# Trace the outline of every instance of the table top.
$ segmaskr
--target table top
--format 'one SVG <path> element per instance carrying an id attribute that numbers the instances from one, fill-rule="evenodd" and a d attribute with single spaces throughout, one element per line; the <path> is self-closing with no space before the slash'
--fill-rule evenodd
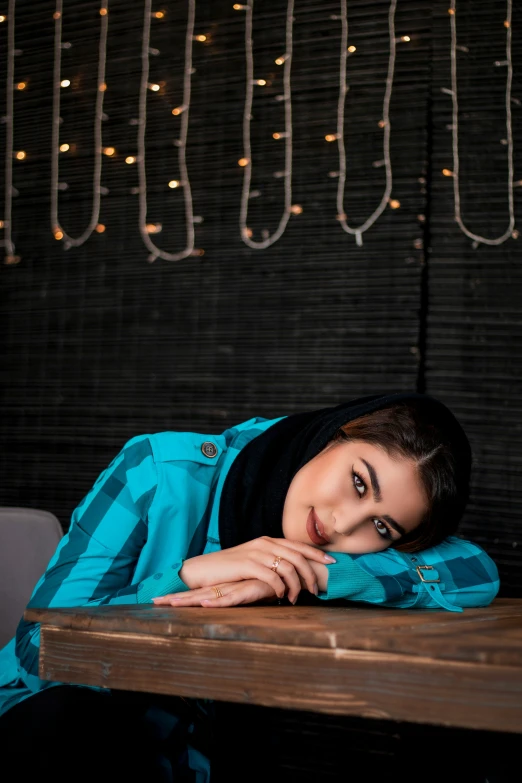
<path id="1" fill-rule="evenodd" d="M 491 606 L 458 613 L 354 607 L 295 607 L 261 606 L 224 609 L 156 607 L 152 605 L 110 606 L 26 610 L 25 619 L 42 623 L 40 674 L 45 679 L 198 697 L 214 698 L 341 714 L 353 714 L 499 730 L 522 732 L 522 600 L 498 598 Z"/>

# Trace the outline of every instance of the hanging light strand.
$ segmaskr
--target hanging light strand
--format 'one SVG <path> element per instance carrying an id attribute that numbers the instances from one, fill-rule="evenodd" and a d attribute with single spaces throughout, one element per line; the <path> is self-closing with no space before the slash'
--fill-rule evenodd
<path id="1" fill-rule="evenodd" d="M 186 248 L 178 253 L 170 253 L 159 248 L 152 240 L 147 227 L 147 189 L 146 166 L 146 132 L 147 98 L 149 79 L 149 56 L 152 0 L 146 0 L 145 5 L 142 53 L 142 70 L 139 103 L 138 141 L 139 201 L 139 226 L 142 240 L 150 252 L 149 261 L 153 261 L 159 258 L 170 261 L 181 260 L 193 254 L 195 237 L 193 205 L 191 189 L 186 161 L 186 151 L 191 93 L 192 55 L 196 0 L 189 0 L 187 27 L 185 39 L 185 57 L 182 102 L 184 109 L 181 113 L 181 125 L 178 146 L 178 159 L 181 182 L 184 194 L 186 226 Z"/>
<path id="2" fill-rule="evenodd" d="M 103 104 L 105 92 L 102 88 L 105 84 L 106 52 L 108 21 L 108 0 L 101 0 L 101 11 L 105 10 L 105 14 L 100 14 L 100 26 L 99 49 L 94 127 L 94 160 L 92 208 L 90 221 L 84 232 L 76 238 L 69 235 L 60 223 L 58 213 L 59 169 L 61 73 L 62 28 L 63 0 L 56 0 L 54 52 L 52 138 L 51 175 L 51 225 L 54 236 L 64 240 L 64 249 L 82 246 L 91 235 L 98 224 L 100 209 L 101 190 Z"/>
<path id="3" fill-rule="evenodd" d="M 7 55 L 6 115 L 6 143 L 5 166 L 5 190 L 4 213 L 4 246 L 7 259 L 13 259 L 15 255 L 15 246 L 12 240 L 12 214 L 13 180 L 12 176 L 13 162 L 13 104 L 14 82 L 15 38 L 15 0 L 9 0 L 8 8 Z"/>
<path id="4" fill-rule="evenodd" d="M 451 5 L 449 11 L 451 31 L 451 67 L 452 127 L 453 179 L 455 220 L 464 234 L 475 242 L 493 246 L 501 244 L 511 237 L 515 225 L 514 202 L 514 185 L 513 138 L 511 108 L 511 94 L 513 74 L 512 55 L 512 0 L 507 0 L 507 13 L 504 25 L 506 29 L 506 67 L 507 65 L 505 104 L 506 108 L 506 125 L 508 168 L 508 199 L 509 221 L 508 226 L 504 233 L 498 237 L 491 239 L 474 233 L 467 228 L 461 216 L 460 183 L 459 177 L 460 169 L 458 135 L 458 106 L 457 83 L 457 42 L 456 19 L 456 0 L 451 0 Z"/>
<path id="5" fill-rule="evenodd" d="M 292 212 L 292 160 L 293 156 L 291 87 L 290 83 L 293 43 L 293 20 L 294 0 L 288 0 L 286 20 L 286 42 L 283 77 L 283 93 L 285 124 L 285 167 L 283 176 L 284 180 L 284 211 L 277 229 L 272 235 L 265 236 L 263 241 L 251 240 L 251 230 L 247 225 L 252 173 L 252 155 L 250 129 L 254 83 L 253 40 L 252 36 L 254 0 L 250 0 L 244 9 L 246 13 L 245 22 L 246 87 L 246 94 L 243 117 L 243 158 L 240 160 L 245 161 L 240 213 L 240 234 L 243 242 L 253 249 L 265 249 L 273 244 L 283 235 Z"/>
<path id="6" fill-rule="evenodd" d="M 347 5 L 346 0 L 341 0 L 341 23 L 342 27 L 341 42 L 340 73 L 340 85 L 338 105 L 337 137 L 339 153 L 339 176 L 337 194 L 337 205 L 338 219 L 344 231 L 349 234 L 355 236 L 357 245 L 363 246 L 362 234 L 371 227 L 384 211 L 389 201 L 392 189 L 392 173 L 390 153 L 390 136 L 391 132 L 389 110 L 393 86 L 396 50 L 395 27 L 395 15 L 397 0 L 391 0 L 388 15 L 389 39 L 389 54 L 388 67 L 383 105 L 382 119 L 379 124 L 383 129 L 383 152 L 386 180 L 384 193 L 380 203 L 373 213 L 357 228 L 349 227 L 344 209 L 344 198 L 346 178 L 346 155 L 344 139 L 344 123 L 345 103 L 347 91 L 346 78 L 346 63 L 348 55 L 348 32 Z"/>

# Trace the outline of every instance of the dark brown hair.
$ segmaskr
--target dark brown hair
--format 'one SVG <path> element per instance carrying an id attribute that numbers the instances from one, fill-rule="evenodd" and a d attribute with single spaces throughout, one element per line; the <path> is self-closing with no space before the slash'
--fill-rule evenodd
<path id="1" fill-rule="evenodd" d="M 402 552 L 416 552 L 439 543 L 447 536 L 455 533 L 469 496 L 469 481 L 457 480 L 457 461 L 450 440 L 430 419 L 427 412 L 413 402 L 405 402 L 382 408 L 345 424 L 338 432 L 335 440 L 345 441 L 362 440 L 383 448 L 390 456 L 401 456 L 414 462 L 427 500 L 428 508 L 419 526 L 393 547 Z"/>

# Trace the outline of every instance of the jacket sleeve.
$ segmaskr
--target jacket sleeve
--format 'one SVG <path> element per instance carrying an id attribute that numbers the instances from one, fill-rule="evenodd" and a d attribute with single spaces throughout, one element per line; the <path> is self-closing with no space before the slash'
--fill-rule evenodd
<path id="1" fill-rule="evenodd" d="M 443 609 L 460 613 L 464 608 L 488 606 L 499 591 L 499 579 L 496 565 L 484 550 L 476 544 L 452 536 L 436 546 L 415 554 L 406 554 L 390 548 L 382 552 L 362 555 L 351 555 L 332 552 L 337 562 L 328 566 L 328 582 L 326 592 L 319 596 L 325 600 L 342 598 L 352 601 L 360 601 L 398 608 Z"/>
<path id="2" fill-rule="evenodd" d="M 154 500 L 158 483 L 157 470 L 148 436 L 138 436 L 127 443 L 105 471 L 100 476 L 88 494 L 73 512 L 70 529 L 61 541 L 44 574 L 35 587 L 28 606 L 40 608 L 82 606 L 108 604 L 132 604 L 148 602 L 155 595 L 188 589 L 178 576 L 183 562 L 173 564 L 166 573 L 155 574 L 138 583 L 133 582 L 134 571 L 142 549 L 147 539 L 149 510 Z M 24 681 L 29 688 L 37 690 L 46 685 L 38 678 L 38 660 L 40 636 L 39 624 L 21 620 L 16 635 L 16 653 Z"/>

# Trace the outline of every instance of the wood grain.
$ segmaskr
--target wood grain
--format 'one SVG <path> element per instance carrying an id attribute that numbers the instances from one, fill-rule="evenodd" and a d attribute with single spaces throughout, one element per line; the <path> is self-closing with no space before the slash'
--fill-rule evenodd
<path id="1" fill-rule="evenodd" d="M 493 730 L 522 732 L 522 669 L 514 667 L 433 660 L 427 657 L 377 652 L 233 641 L 222 641 L 131 633 L 82 631 L 46 626 L 42 630 L 40 676 L 48 680 L 201 698 L 206 698 L 335 714 L 352 715 Z"/>

